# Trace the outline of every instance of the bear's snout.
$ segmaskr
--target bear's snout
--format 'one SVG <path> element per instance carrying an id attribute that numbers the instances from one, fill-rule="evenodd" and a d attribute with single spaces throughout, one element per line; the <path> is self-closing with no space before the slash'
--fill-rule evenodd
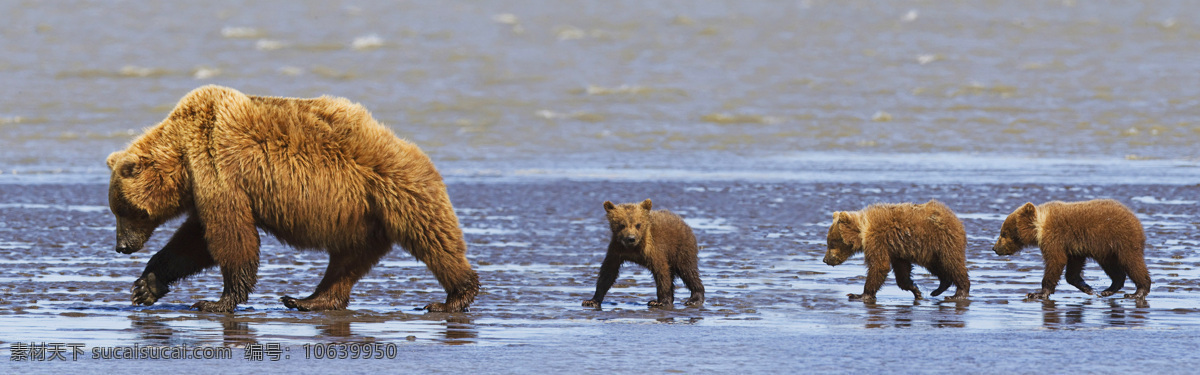
<path id="1" fill-rule="evenodd" d="M 839 265 L 844 261 L 839 259 L 833 254 L 833 250 L 829 250 L 825 255 L 823 259 L 824 263 L 831 266 L 835 266 Z"/>
<path id="2" fill-rule="evenodd" d="M 622 243 L 626 246 L 632 247 L 633 246 L 637 245 L 638 241 L 637 237 L 635 236 L 625 236 L 621 238 Z"/>
<path id="3" fill-rule="evenodd" d="M 118 253 L 125 254 L 131 254 L 140 250 L 140 246 L 135 247 L 126 245 L 118 244 L 115 249 Z"/>

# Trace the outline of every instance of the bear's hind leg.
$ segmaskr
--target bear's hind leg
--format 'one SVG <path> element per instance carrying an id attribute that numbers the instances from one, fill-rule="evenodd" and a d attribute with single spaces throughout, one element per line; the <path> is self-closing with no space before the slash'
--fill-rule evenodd
<path id="1" fill-rule="evenodd" d="M 1126 258 L 1122 259 L 1120 267 L 1134 283 L 1136 287 L 1135 293 L 1131 294 L 1125 294 L 1124 298 L 1144 299 L 1149 292 L 1151 285 L 1151 279 L 1146 267 L 1142 251 L 1128 252 Z"/>
<path id="2" fill-rule="evenodd" d="M 453 236 L 440 238 L 433 243 L 414 241 L 402 241 L 402 246 L 418 259 L 426 265 L 446 291 L 447 295 L 445 303 L 430 303 L 423 308 L 432 312 L 465 312 L 473 302 L 479 288 L 478 275 L 472 268 L 465 255 L 466 246 L 461 237 L 461 231 L 456 227 L 452 229 L 458 233 L 457 237 Z"/>
<path id="3" fill-rule="evenodd" d="M 1082 273 L 1087 258 L 1083 256 L 1069 256 L 1066 264 L 1065 279 L 1067 283 L 1077 288 L 1081 291 L 1090 295 L 1094 294 L 1093 288 L 1084 281 Z M 1102 267 L 1106 272 L 1110 272 L 1109 267 L 1104 267 L 1102 263 Z M 1100 294 L 1104 296 L 1111 295 L 1111 293 L 1107 294 Z M 1123 273 L 1120 279 L 1124 279 Z M 1118 285 L 1117 290 L 1121 289 Z M 1110 277 L 1113 274 L 1109 273 Z"/>
<path id="4" fill-rule="evenodd" d="M 919 300 L 923 298 L 922 294 L 915 285 L 911 277 L 911 273 L 913 268 L 912 262 L 905 260 L 893 260 L 892 266 L 898 287 L 903 290 L 912 292 L 915 299 Z"/>
<path id="5" fill-rule="evenodd" d="M 151 258 L 141 276 L 135 281 L 131 291 L 133 304 L 149 306 L 167 294 L 170 290 L 169 286 L 182 279 L 211 267 L 216 264 L 208 250 L 207 243 L 204 237 L 204 230 L 199 220 L 193 215 L 188 218 L 175 233 L 164 247 Z"/>
<path id="6" fill-rule="evenodd" d="M 953 283 L 951 278 L 943 271 L 938 267 L 927 268 L 931 274 L 938 278 L 939 284 L 937 288 L 930 293 L 931 296 L 938 296 L 947 290 Z"/>
<path id="7" fill-rule="evenodd" d="M 676 273 L 690 291 L 691 295 L 684 303 L 685 306 L 698 306 L 703 305 L 705 298 L 705 292 L 704 287 L 699 276 L 698 268 L 694 262 L 690 265 L 683 267 L 685 269 L 676 270 Z"/>
<path id="8" fill-rule="evenodd" d="M 368 273 L 391 248 L 391 244 L 384 242 L 363 248 L 361 251 L 338 249 L 330 250 L 330 261 L 327 267 L 325 274 L 312 295 L 303 299 L 298 299 L 288 296 L 281 297 L 281 301 L 286 307 L 306 311 L 341 310 L 348 306 L 350 294 L 354 285 L 364 276 Z"/>
<path id="9" fill-rule="evenodd" d="M 1107 275 L 1111 278 L 1111 283 L 1109 287 L 1098 294 L 1101 296 L 1110 296 L 1115 294 L 1123 288 L 1125 280 L 1127 276 L 1125 270 L 1115 256 L 1113 256 L 1108 259 L 1098 262 Z"/>

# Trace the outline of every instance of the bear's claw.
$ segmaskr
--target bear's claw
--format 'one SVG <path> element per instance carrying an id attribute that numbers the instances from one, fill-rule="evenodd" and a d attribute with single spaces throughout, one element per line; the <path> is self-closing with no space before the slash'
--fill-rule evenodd
<path id="1" fill-rule="evenodd" d="M 594 300 L 586 300 L 582 302 L 582 306 L 587 307 L 600 307 L 600 303 Z"/>
<path id="2" fill-rule="evenodd" d="M 131 289 L 132 297 L 132 301 L 134 305 L 141 305 L 148 306 L 152 305 L 160 298 L 167 294 L 170 290 L 167 285 L 158 281 L 155 273 L 147 273 L 135 281 L 134 285 Z"/>

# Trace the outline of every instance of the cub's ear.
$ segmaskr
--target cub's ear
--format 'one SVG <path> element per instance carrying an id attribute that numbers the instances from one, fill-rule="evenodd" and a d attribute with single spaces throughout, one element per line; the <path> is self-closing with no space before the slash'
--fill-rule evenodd
<path id="1" fill-rule="evenodd" d="M 859 224 L 855 218 L 848 213 L 844 212 L 835 212 L 835 222 L 840 232 L 843 241 L 857 248 L 862 246 L 861 234 Z"/>
<path id="2" fill-rule="evenodd" d="M 605 201 L 603 204 L 604 207 L 606 211 L 612 211 L 614 208 L 615 210 L 615 205 L 610 201 Z"/>
<path id="3" fill-rule="evenodd" d="M 1028 202 L 1018 209 L 1017 214 L 1018 212 L 1018 217 L 1030 219 L 1028 220 L 1032 221 L 1036 216 L 1036 206 L 1029 202 Z"/>
<path id="4" fill-rule="evenodd" d="M 117 151 L 112 153 L 107 157 L 106 162 L 107 165 L 110 170 L 115 170 L 115 166 L 118 161 L 127 153 L 123 150 L 120 151 Z"/>
<path id="5" fill-rule="evenodd" d="M 646 199 L 640 204 L 642 208 L 648 211 L 652 209 L 652 203 L 650 199 Z"/>

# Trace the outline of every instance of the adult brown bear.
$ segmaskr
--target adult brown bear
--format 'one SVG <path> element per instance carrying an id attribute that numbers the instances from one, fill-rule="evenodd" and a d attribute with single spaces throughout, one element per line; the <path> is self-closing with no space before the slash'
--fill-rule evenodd
<path id="1" fill-rule="evenodd" d="M 302 310 L 331 310 L 347 308 L 351 289 L 396 243 L 425 263 L 448 293 L 446 301 L 425 306 L 432 311 L 464 311 L 478 293 L 478 279 L 465 256 L 466 246 L 442 178 L 426 154 L 376 122 L 364 108 L 343 98 L 325 97 L 306 99 L 248 96 L 227 87 L 204 86 L 185 95 L 162 123 L 148 129 L 125 150 L 113 152 L 106 161 L 112 172 L 108 202 L 117 219 L 117 251 L 126 254 L 140 250 L 155 229 L 169 219 L 185 214 L 186 220 L 162 250 L 153 256 L 133 288 L 133 303 L 150 305 L 166 294 L 173 283 L 208 268 L 219 265 L 225 284 L 219 301 L 199 301 L 192 307 L 203 311 L 230 312 L 247 299 L 257 280 L 259 242 L 258 227 L 296 248 L 325 250 L 330 256 L 329 268 L 313 294 L 305 299 L 282 297 L 285 306 Z"/>

